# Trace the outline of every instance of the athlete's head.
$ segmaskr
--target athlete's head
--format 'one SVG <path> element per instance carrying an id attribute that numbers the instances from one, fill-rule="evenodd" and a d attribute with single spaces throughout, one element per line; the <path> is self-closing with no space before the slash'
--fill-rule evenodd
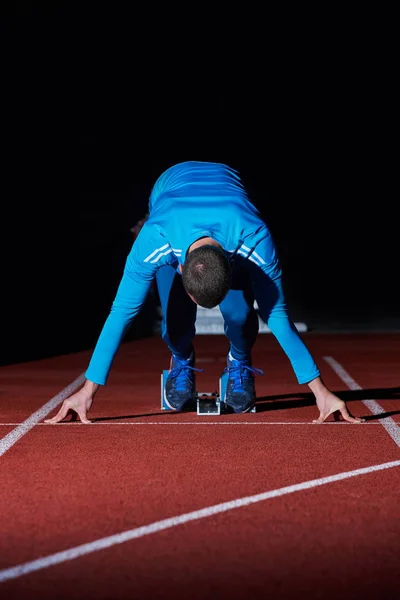
<path id="1" fill-rule="evenodd" d="M 183 285 L 186 291 L 196 304 L 205 308 L 212 308 L 220 304 L 229 290 L 231 282 L 231 271 L 229 262 L 225 253 L 221 248 L 213 245 L 202 245 L 188 253 L 181 270 Z"/>

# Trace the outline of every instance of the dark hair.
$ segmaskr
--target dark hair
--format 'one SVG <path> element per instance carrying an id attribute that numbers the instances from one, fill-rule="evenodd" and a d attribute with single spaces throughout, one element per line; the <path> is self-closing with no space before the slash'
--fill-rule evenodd
<path id="1" fill-rule="evenodd" d="M 212 308 L 221 303 L 229 290 L 231 282 L 231 271 L 228 259 L 224 252 L 220 248 L 209 245 L 205 245 L 197 248 L 187 254 L 182 270 L 182 277 L 183 285 L 187 293 L 191 295 L 195 300 L 197 304 L 205 308 Z"/>

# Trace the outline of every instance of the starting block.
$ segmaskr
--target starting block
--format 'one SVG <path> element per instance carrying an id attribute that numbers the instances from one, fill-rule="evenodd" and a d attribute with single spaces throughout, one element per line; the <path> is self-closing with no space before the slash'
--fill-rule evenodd
<path id="1" fill-rule="evenodd" d="M 196 392 L 191 402 L 186 405 L 185 411 L 193 411 L 196 409 L 198 415 L 219 415 L 229 411 L 225 402 L 226 390 L 228 377 L 228 373 L 223 373 L 219 379 L 219 391 L 209 392 Z M 163 370 L 161 376 L 161 410 L 171 410 L 166 402 L 165 393 L 165 384 L 169 371 L 167 370 Z M 256 407 L 255 407 L 250 412 L 256 412 Z"/>
<path id="2" fill-rule="evenodd" d="M 196 400 L 197 400 L 197 415 L 217 415 L 221 414 L 221 400 L 219 394 L 216 392 L 206 393 L 202 393 L 198 392 Z"/>

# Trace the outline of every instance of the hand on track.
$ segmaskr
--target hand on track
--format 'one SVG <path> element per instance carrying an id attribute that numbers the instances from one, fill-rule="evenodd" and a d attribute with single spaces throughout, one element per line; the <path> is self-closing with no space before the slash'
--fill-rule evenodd
<path id="1" fill-rule="evenodd" d="M 77 415 L 82 423 L 89 424 L 92 422 L 87 418 L 87 413 L 90 409 L 93 401 L 93 396 L 83 389 L 81 389 L 65 400 L 63 402 L 57 414 L 53 417 L 45 420 L 44 422 L 50 424 L 56 424 L 62 421 L 71 410 L 75 417 Z"/>
<path id="2" fill-rule="evenodd" d="M 327 393 L 317 397 L 317 406 L 320 412 L 318 419 L 313 420 L 313 423 L 323 423 L 333 413 L 337 421 L 340 420 L 340 416 L 344 420 L 351 423 L 360 423 L 365 422 L 365 419 L 353 417 L 347 410 L 345 402 L 339 399 L 336 395 L 329 391 Z"/>

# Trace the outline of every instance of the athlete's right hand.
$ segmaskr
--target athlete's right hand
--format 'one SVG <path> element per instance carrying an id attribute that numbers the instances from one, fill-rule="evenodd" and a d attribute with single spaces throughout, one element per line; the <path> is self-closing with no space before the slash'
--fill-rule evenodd
<path id="1" fill-rule="evenodd" d="M 87 418 L 87 414 L 91 407 L 95 395 L 84 387 L 72 395 L 68 398 L 64 400 L 58 412 L 54 417 L 44 420 L 45 423 L 52 424 L 56 424 L 63 420 L 71 410 L 74 416 L 77 415 L 82 423 L 89 424 L 92 422 Z"/>

